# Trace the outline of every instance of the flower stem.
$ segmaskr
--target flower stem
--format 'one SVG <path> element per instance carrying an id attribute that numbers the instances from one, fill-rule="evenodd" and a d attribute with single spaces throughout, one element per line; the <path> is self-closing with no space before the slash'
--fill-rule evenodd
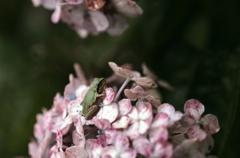
<path id="1" fill-rule="evenodd" d="M 114 101 L 118 101 L 117 100 L 119 97 L 121 93 L 130 80 L 131 79 L 127 78 L 122 85 L 118 91 L 118 92 L 115 97 L 114 100 Z"/>

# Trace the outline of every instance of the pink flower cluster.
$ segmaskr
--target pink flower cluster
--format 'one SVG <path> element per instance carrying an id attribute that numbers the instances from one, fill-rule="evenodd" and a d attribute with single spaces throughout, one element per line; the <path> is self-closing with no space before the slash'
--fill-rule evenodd
<path id="1" fill-rule="evenodd" d="M 114 74 L 105 81 L 107 81 L 103 88 L 103 92 L 94 102 L 92 107 L 98 107 L 99 110 L 88 118 L 83 116 L 83 103 L 90 89 L 79 65 L 75 64 L 74 66 L 77 74 L 76 78 L 70 75 L 70 83 L 65 87 L 64 96 L 58 94 L 54 97 L 52 109 L 48 110 L 44 109 L 42 114 L 37 114 L 37 122 L 34 126 L 34 134 L 35 138 L 29 144 L 29 155 L 33 158 L 133 158 L 137 157 L 162 158 L 213 158 L 217 156 L 208 156 L 213 147 L 214 143 L 211 135 L 219 131 L 219 126 L 217 117 L 211 114 L 201 117 L 204 111 L 204 105 L 194 98 L 187 101 L 184 106 L 184 114 L 178 111 L 171 105 L 167 103 L 162 103 L 152 95 L 149 94 L 149 90 L 151 90 L 157 86 L 153 77 L 153 73 L 144 66 L 144 70 L 148 70 L 144 74 L 149 76 L 143 76 L 138 72 L 126 69 L 118 66 L 114 62 L 109 62 L 110 67 L 114 70 Z"/>
<path id="2" fill-rule="evenodd" d="M 117 13 L 120 13 L 130 17 L 137 17 L 143 13 L 142 9 L 140 8 L 134 0 L 32 0 L 34 6 L 37 7 L 41 5 L 47 9 L 54 10 L 53 15 L 52 13 L 51 19 L 53 23 L 57 23 L 61 20 L 69 25 L 76 30 L 79 35 L 83 38 L 90 34 L 97 34 L 104 31 L 111 35 L 121 35 L 128 26 L 127 20 Z"/>

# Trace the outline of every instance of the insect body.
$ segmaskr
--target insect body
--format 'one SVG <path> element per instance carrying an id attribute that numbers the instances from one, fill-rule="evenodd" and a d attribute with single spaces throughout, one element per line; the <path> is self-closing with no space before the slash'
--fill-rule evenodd
<path id="1" fill-rule="evenodd" d="M 83 107 L 82 114 L 87 120 L 92 118 L 94 115 L 95 114 L 99 111 L 100 107 L 97 105 L 92 105 L 96 102 L 97 98 L 103 95 L 103 92 L 106 81 L 104 78 L 95 78 L 91 85 L 90 86 L 84 98 L 83 103 Z"/>

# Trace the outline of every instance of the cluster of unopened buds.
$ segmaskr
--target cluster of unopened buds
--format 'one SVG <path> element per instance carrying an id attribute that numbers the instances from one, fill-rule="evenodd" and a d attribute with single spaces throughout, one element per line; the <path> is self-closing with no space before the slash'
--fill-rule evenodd
<path id="1" fill-rule="evenodd" d="M 217 158 L 209 154 L 215 144 L 211 135 L 219 131 L 220 127 L 216 116 L 209 114 L 202 116 L 204 112 L 204 105 L 196 99 L 187 100 L 184 106 L 184 113 L 175 110 L 173 106 L 167 103 L 162 104 L 160 100 L 156 99 L 157 90 L 155 89 L 160 82 L 166 87 L 171 88 L 168 84 L 162 81 L 158 81 L 152 72 L 143 63 L 143 77 L 139 72 L 120 67 L 112 62 L 108 62 L 114 73 L 110 78 L 95 78 L 89 85 L 82 72 L 81 67 L 77 64 L 74 65 L 77 76 L 69 75 L 70 83 L 65 87 L 64 96 L 58 94 L 54 97 L 52 109 L 48 110 L 44 109 L 42 114 L 37 114 L 37 122 L 34 126 L 34 135 L 36 139 L 32 140 L 29 144 L 29 153 L 32 158 L 136 158 L 145 157 L 154 158 Z"/>
<path id="2" fill-rule="evenodd" d="M 32 0 L 34 6 L 37 7 L 41 5 L 47 9 L 54 10 L 53 15 L 52 13 L 51 19 L 53 23 L 57 23 L 61 20 L 69 25 L 76 30 L 79 35 L 83 38 L 90 34 L 97 34 L 104 31 L 111 35 L 121 35 L 128 26 L 128 23 L 126 19 L 117 13 L 120 13 L 130 17 L 136 17 L 142 14 L 143 12 L 141 8 L 137 4 L 134 0 Z"/>

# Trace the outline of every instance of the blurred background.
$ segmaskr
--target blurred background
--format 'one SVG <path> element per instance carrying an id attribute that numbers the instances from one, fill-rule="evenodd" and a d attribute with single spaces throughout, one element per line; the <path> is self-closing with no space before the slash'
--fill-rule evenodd
<path id="1" fill-rule="evenodd" d="M 240 0 L 202 0 L 198 1 L 186 0 L 137 0 L 138 4 L 143 8 L 144 14 L 136 18 L 128 18 L 129 27 L 120 37 L 112 37 L 105 33 L 101 33 L 97 36 L 90 36 L 82 40 L 75 32 L 64 23 L 52 24 L 50 18 L 52 12 L 41 7 L 35 9 L 30 0 L 21 1 L 0 1 L 0 109 L 0 158 L 7 158 L 18 156 L 28 156 L 28 143 L 33 137 L 33 126 L 36 121 L 36 114 L 41 112 L 42 107 L 50 108 L 54 95 L 59 91 L 62 95 L 70 73 L 74 73 L 73 64 L 77 62 L 82 66 L 87 77 L 108 77 L 112 72 L 108 66 L 108 61 L 113 61 L 120 65 L 124 63 L 131 63 L 137 71 L 141 71 L 141 63 L 145 62 L 160 78 L 165 80 L 175 87 L 175 91 L 168 91 L 160 87 L 159 89 L 163 97 L 162 102 L 167 102 L 175 106 L 177 110 L 183 111 L 183 105 L 187 99 L 194 98 L 202 102 L 206 108 L 205 114 L 212 113 L 218 117 L 221 128 L 220 132 L 214 135 L 215 145 L 212 153 L 219 157 L 240 158 L 239 148 L 240 138 L 240 114 L 240 92 Z"/>

